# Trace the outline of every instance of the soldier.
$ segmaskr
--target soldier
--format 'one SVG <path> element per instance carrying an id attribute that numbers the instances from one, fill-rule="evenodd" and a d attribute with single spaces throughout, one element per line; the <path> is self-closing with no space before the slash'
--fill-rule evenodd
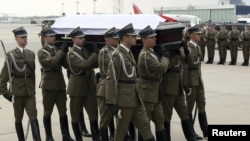
<path id="1" fill-rule="evenodd" d="M 67 99 L 66 90 L 66 86 L 64 78 L 62 71 L 62 66 L 66 68 L 67 67 L 67 63 L 65 59 L 65 56 L 67 52 L 68 46 L 65 44 L 61 44 L 60 48 L 55 46 L 55 37 L 56 33 L 50 28 L 45 28 L 40 32 L 41 37 L 44 42 L 43 48 L 39 49 L 38 53 L 38 57 L 41 67 L 41 74 L 42 74 L 40 83 L 39 88 L 42 88 L 44 113 L 43 118 L 44 127 L 46 135 L 46 141 L 54 141 L 52 133 L 51 124 L 51 115 L 55 104 L 57 107 L 60 119 L 60 124 L 62 136 L 64 141 L 72 141 L 74 140 L 70 137 L 68 125 L 68 120 L 66 112 L 67 111 L 66 104 Z"/>
<path id="2" fill-rule="evenodd" d="M 171 140 L 170 127 L 171 118 L 172 118 L 173 109 L 174 107 L 179 116 L 181 120 L 181 124 L 185 137 L 188 141 L 197 141 L 198 136 L 194 135 L 194 130 L 190 119 L 189 118 L 188 112 L 188 108 L 186 104 L 186 97 L 183 91 L 183 69 L 184 71 L 183 65 L 183 61 L 186 61 L 189 56 L 189 51 L 187 46 L 185 42 L 183 42 L 182 45 L 183 47 L 179 49 L 179 48 L 169 50 L 170 54 L 170 60 L 167 71 L 162 75 L 162 80 L 160 84 L 160 91 L 164 113 L 165 119 L 165 129 L 167 132 L 168 140 L 170 141 Z"/>
<path id="3" fill-rule="evenodd" d="M 114 124 L 113 115 L 106 104 L 106 80 L 108 64 L 110 61 L 111 55 L 119 43 L 119 38 L 116 31 L 115 27 L 113 27 L 109 29 L 104 33 L 104 36 L 106 44 L 99 52 L 98 61 L 98 63 L 100 71 L 99 76 L 100 76 L 97 88 L 97 99 L 98 105 L 100 112 L 100 132 L 102 139 L 102 141 L 109 141 L 108 132 L 108 125 L 110 128 L 110 140 L 113 140 L 114 136 Z"/>
<path id="4" fill-rule="evenodd" d="M 244 61 L 242 64 L 242 66 L 248 66 L 249 64 L 249 56 L 250 40 L 250 26 L 246 24 L 244 28 L 245 30 L 241 32 L 242 44 L 243 49 L 242 47 L 242 49 Z"/>
<path id="5" fill-rule="evenodd" d="M 84 34 L 78 26 L 67 36 L 71 37 L 74 44 L 72 48 L 69 51 L 67 55 L 67 60 L 70 74 L 67 91 L 70 97 L 70 110 L 72 122 L 72 127 L 77 141 L 82 141 L 82 137 L 79 128 L 79 115 L 82 110 L 84 105 L 86 110 L 89 117 L 92 137 L 93 141 L 100 141 L 99 129 L 98 125 L 97 108 L 97 104 L 95 92 L 95 83 L 96 84 L 94 68 L 98 67 L 98 58 L 97 51 L 98 51 L 96 46 L 85 46 L 85 41 Z"/>
<path id="6" fill-rule="evenodd" d="M 205 38 L 206 36 L 206 41 L 208 56 L 208 62 L 207 60 L 206 64 L 213 64 L 214 58 L 215 46 L 217 39 L 216 40 L 217 32 L 213 27 L 213 25 L 209 25 L 207 30 L 206 34 Z"/>
<path id="7" fill-rule="evenodd" d="M 160 52 L 161 54 L 165 54 L 158 58 L 156 53 L 153 49 L 155 46 L 156 42 L 156 38 L 155 36 L 157 35 L 152 29 L 149 25 L 142 30 L 139 33 L 140 36 L 143 44 L 143 48 L 140 52 L 138 59 L 138 73 L 139 77 L 137 80 L 137 90 L 142 100 L 148 115 L 149 120 L 152 120 L 155 124 L 157 141 L 166 141 L 167 137 L 164 125 L 164 116 L 163 112 L 162 103 L 160 99 L 159 101 L 159 86 L 161 78 L 161 76 L 167 69 L 168 63 L 169 65 L 169 60 L 165 52 Z M 144 139 L 138 139 L 142 141 Z"/>
<path id="8" fill-rule="evenodd" d="M 200 26 L 199 27 L 202 32 L 201 37 L 201 39 L 198 43 L 200 47 L 202 55 L 201 60 L 202 61 L 204 61 L 205 53 L 206 39 L 205 40 L 206 30 L 204 28 L 204 24 L 200 24 Z"/>
<path id="9" fill-rule="evenodd" d="M 39 124 L 37 118 L 37 113 L 35 93 L 35 54 L 34 52 L 30 50 L 25 48 L 27 44 L 27 31 L 22 27 L 13 30 L 14 36 L 18 46 L 14 49 L 8 52 L 6 57 L 8 61 L 6 59 L 0 75 L 0 93 L 10 98 L 9 100 L 13 102 L 14 113 L 15 117 L 15 126 L 17 135 L 19 141 L 25 141 L 23 128 L 22 123 L 23 116 L 25 108 L 26 113 L 27 112 L 31 126 L 33 136 L 33 140 L 37 141 L 41 141 L 40 133 L 39 128 Z M 8 80 L 10 83 L 10 90 L 7 89 L 7 84 Z M 12 78 L 9 80 L 10 76 Z"/>
<path id="10" fill-rule="evenodd" d="M 206 138 L 208 137 L 208 126 L 205 108 L 205 95 L 204 86 L 201 74 L 201 63 L 200 61 L 201 55 L 199 46 L 196 44 L 198 43 L 200 39 L 200 35 L 198 35 L 202 32 L 199 30 L 197 26 L 195 26 L 189 29 L 190 38 L 190 42 L 188 44 L 188 45 L 190 52 L 190 57 L 188 62 L 187 60 L 187 66 L 188 72 L 187 76 L 188 80 L 188 86 L 191 90 L 190 94 L 187 97 L 187 102 L 189 115 L 192 119 L 192 113 L 194 106 L 195 101 L 198 109 L 198 115 L 200 126 L 202 130 L 203 134 L 203 137 Z"/>
<path id="11" fill-rule="evenodd" d="M 228 40 L 228 30 L 226 28 L 226 24 L 225 26 L 224 24 L 220 26 L 220 31 L 218 31 L 217 35 L 218 43 L 217 41 L 218 47 L 218 48 L 220 60 L 217 64 L 219 64 L 224 65 L 224 64 L 226 61 L 227 52 Z"/>
<path id="12" fill-rule="evenodd" d="M 116 124 L 115 137 L 115 141 L 120 141 L 124 140 L 129 124 L 132 121 L 135 125 L 139 131 L 145 141 L 155 141 L 154 137 L 151 131 L 150 124 L 148 117 L 142 102 L 136 90 L 136 77 L 137 79 L 136 70 L 136 62 L 130 49 L 134 45 L 136 44 L 136 39 L 137 35 L 134 30 L 133 25 L 130 23 L 118 31 L 119 36 L 121 43 L 113 53 L 112 58 L 110 62 L 108 67 L 106 87 L 106 103 L 109 107 L 113 114 L 117 116 Z"/>
<path id="13" fill-rule="evenodd" d="M 229 42 L 230 46 L 231 62 L 230 61 L 229 65 L 236 65 L 237 60 L 238 48 L 240 44 L 241 40 L 240 34 L 241 35 L 240 31 L 237 29 L 237 25 L 235 24 L 233 24 L 232 27 L 232 31 L 229 32 Z"/>

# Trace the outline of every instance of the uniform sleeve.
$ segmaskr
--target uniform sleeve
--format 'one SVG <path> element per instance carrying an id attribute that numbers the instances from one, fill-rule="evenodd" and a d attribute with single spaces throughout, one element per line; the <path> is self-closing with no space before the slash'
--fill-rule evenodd
<path id="1" fill-rule="evenodd" d="M 6 60 L 5 59 L 4 65 L 1 71 L 0 78 L 0 95 L 4 94 L 7 90 L 7 83 L 9 79 L 8 69 Z"/>
<path id="2" fill-rule="evenodd" d="M 38 51 L 38 56 L 39 62 L 40 62 L 42 66 L 46 66 L 49 67 L 58 65 L 58 64 L 64 56 L 64 55 L 63 51 L 60 50 L 56 52 L 55 56 L 50 56 L 41 49 Z"/>
<path id="3" fill-rule="evenodd" d="M 145 62 L 145 66 L 147 66 L 150 72 L 161 73 L 162 73 L 166 72 L 169 62 L 169 60 L 165 57 L 161 57 L 159 62 L 158 59 L 154 58 L 151 54 L 147 52 L 146 55 L 142 55 L 142 60 L 144 64 Z"/>
<path id="4" fill-rule="evenodd" d="M 107 71 L 107 67 L 110 61 L 110 58 L 108 50 L 105 49 L 104 51 L 104 49 L 99 52 L 98 61 L 98 65 L 100 69 L 100 71 L 101 69 L 103 73 L 104 71 L 106 75 Z"/>
<path id="5" fill-rule="evenodd" d="M 109 104 L 117 104 L 117 93 L 118 95 L 117 90 L 117 81 L 119 76 L 120 70 L 120 57 L 118 55 L 114 55 L 112 58 L 112 62 L 109 63 L 107 73 L 106 90 L 106 103 Z M 113 64 L 113 69 L 112 67 Z"/>
<path id="6" fill-rule="evenodd" d="M 95 65 L 99 66 L 98 65 L 98 57 L 96 53 L 92 53 L 90 57 L 86 59 L 82 59 L 78 57 L 71 52 L 69 55 L 70 65 L 76 67 L 86 69 L 90 69 L 94 68 Z"/>

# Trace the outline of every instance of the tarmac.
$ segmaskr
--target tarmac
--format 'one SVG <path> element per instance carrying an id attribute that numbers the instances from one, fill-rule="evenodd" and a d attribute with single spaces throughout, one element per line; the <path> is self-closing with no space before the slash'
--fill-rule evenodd
<path id="1" fill-rule="evenodd" d="M 242 51 L 239 49 L 237 64 L 234 66 L 228 65 L 231 56 L 228 49 L 227 62 L 225 65 L 217 65 L 218 60 L 218 50 L 216 50 L 215 55 L 214 64 L 208 64 L 202 63 L 202 74 L 205 87 L 207 120 L 209 124 L 234 124 L 249 125 L 250 123 L 250 84 L 250 66 L 240 66 L 243 61 Z M 27 24 L 23 25 L 11 24 L 0 24 L 0 39 L 5 43 L 6 50 L 10 50 L 16 46 L 12 30 L 20 26 L 24 26 L 28 32 L 28 43 L 27 47 L 37 53 L 38 49 L 41 48 L 40 38 L 38 37 L 41 27 L 37 25 L 33 25 Z M 15 122 L 12 104 L 6 100 L 1 95 L 0 100 L 0 141 L 18 141 L 15 129 Z M 38 86 L 40 81 L 40 65 L 37 58 L 36 59 L 36 98 L 39 124 L 41 137 L 43 141 L 45 140 L 45 133 L 43 123 L 43 111 L 41 90 Z M 174 110 L 171 125 L 171 133 L 172 141 L 186 141 L 181 127 L 180 119 Z M 62 136 L 60 130 L 60 124 L 57 110 L 55 107 L 52 117 L 52 128 L 54 139 L 57 141 L 62 140 Z M 27 132 L 28 126 L 28 120 L 26 112 L 23 119 L 23 124 L 25 135 Z M 196 132 L 200 135 L 202 135 L 199 125 L 198 119 L 197 117 L 194 125 Z M 71 126 L 70 112 L 68 109 L 67 113 L 69 120 L 69 126 L 71 137 L 74 138 L 73 132 Z M 3 51 L 0 51 L 0 68 L 2 68 L 4 60 L 4 55 Z M 89 119 L 85 111 L 85 122 L 90 133 Z M 30 127 L 29 129 L 27 141 L 32 141 L 32 135 Z M 92 141 L 92 139 L 84 137 L 83 141 Z M 154 134 L 154 126 L 152 122 L 152 131 Z M 68 97 L 67 105 L 69 110 L 69 99 Z M 206 53 L 205 58 L 207 59 L 207 55 Z"/>

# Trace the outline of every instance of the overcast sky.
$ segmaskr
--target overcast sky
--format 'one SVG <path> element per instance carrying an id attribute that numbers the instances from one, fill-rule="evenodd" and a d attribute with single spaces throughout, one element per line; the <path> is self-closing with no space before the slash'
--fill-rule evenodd
<path id="1" fill-rule="evenodd" d="M 76 14 L 77 10 L 77 1 L 78 1 L 78 13 L 85 13 L 90 14 L 94 12 L 94 0 L 6 0 L 1 0 L 0 5 L 0 16 L 2 12 L 3 13 L 13 14 L 17 16 L 40 16 L 57 15 L 61 15 L 62 11 L 66 13 L 66 15 L 72 15 Z M 153 13 L 153 7 L 169 7 L 186 6 L 189 4 L 196 6 L 199 5 L 217 5 L 219 0 L 122 0 L 123 6 L 123 13 L 133 13 L 132 3 L 134 3 L 141 9 L 143 13 Z M 115 0 L 96 0 L 96 13 L 113 13 L 113 6 Z M 250 0 L 244 0 L 246 4 L 250 5 Z"/>

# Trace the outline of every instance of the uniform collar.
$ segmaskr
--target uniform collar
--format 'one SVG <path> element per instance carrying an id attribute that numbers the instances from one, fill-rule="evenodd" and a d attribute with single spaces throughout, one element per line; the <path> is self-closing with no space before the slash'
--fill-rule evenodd
<path id="1" fill-rule="evenodd" d="M 190 43 L 194 45 L 196 47 L 197 47 L 197 43 L 193 42 L 195 41 L 190 40 Z"/>
<path id="2" fill-rule="evenodd" d="M 20 52 L 24 53 L 22 52 L 26 49 L 18 46 L 17 47 L 20 51 Z"/>
<path id="3" fill-rule="evenodd" d="M 125 46 L 126 45 L 121 44 L 119 45 L 123 48 L 129 53 L 130 49 Z"/>

